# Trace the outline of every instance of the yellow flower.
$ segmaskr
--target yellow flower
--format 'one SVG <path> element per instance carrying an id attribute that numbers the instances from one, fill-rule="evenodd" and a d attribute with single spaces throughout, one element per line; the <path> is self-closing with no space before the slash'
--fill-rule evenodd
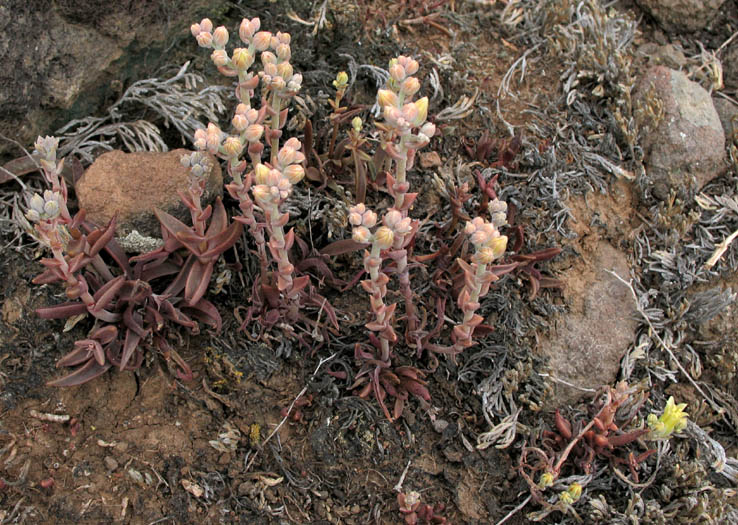
<path id="1" fill-rule="evenodd" d="M 575 482 L 570 485 L 566 491 L 559 493 L 559 499 L 564 503 L 570 505 L 579 500 L 581 496 L 582 492 L 582 486 L 578 483 Z"/>
<path id="2" fill-rule="evenodd" d="M 554 481 L 554 477 L 552 473 L 548 472 L 544 472 L 540 477 L 538 484 L 538 487 L 544 489 L 552 485 Z"/>
<path id="3" fill-rule="evenodd" d="M 333 82 L 333 86 L 338 90 L 346 87 L 349 79 L 347 73 L 342 71 L 337 74 L 336 78 Z"/>
<path id="4" fill-rule="evenodd" d="M 686 428 L 688 415 L 684 410 L 687 406 L 686 403 L 675 404 L 673 396 L 668 399 L 662 415 L 657 417 L 655 413 L 648 416 L 648 424 L 651 429 L 651 437 L 655 439 L 663 439 L 668 438 L 675 432 L 679 432 Z"/>

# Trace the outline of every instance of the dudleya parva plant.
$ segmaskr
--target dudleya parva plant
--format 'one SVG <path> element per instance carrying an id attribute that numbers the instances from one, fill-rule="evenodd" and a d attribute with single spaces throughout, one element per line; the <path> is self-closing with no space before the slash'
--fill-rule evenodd
<path id="1" fill-rule="evenodd" d="M 212 122 L 195 133 L 195 152 L 181 159 L 191 174 L 189 187 L 181 189 L 180 197 L 191 213 L 191 226 L 157 209 L 165 245 L 155 251 L 128 258 L 114 240 L 115 220 L 103 228 L 87 223 L 83 209 L 72 218 L 67 208 L 67 189 L 60 175 L 63 161 L 57 162 L 55 138 L 39 139 L 35 147 L 50 189 L 29 198 L 26 216 L 34 225 L 34 235 L 52 251 L 52 258 L 41 261 L 48 268 L 34 283 L 63 282 L 70 302 L 38 310 L 47 319 L 90 314 L 95 322 L 88 336 L 60 361 L 58 366 L 81 366 L 67 377 L 51 382 L 58 385 L 80 384 L 104 373 L 110 366 L 133 370 L 143 362 L 144 350 L 153 347 L 178 366 L 180 376 L 191 377 L 190 369 L 167 341 L 167 329 L 178 324 L 197 332 L 200 321 L 220 329 L 220 314 L 206 298 L 215 263 L 247 230 L 261 272 L 253 281 L 244 324 L 258 323 L 263 331 L 279 327 L 285 334 L 314 349 L 317 343 L 309 335 L 329 335 L 319 316 L 327 318 L 334 332 L 339 330 L 337 314 L 310 275 L 299 271 L 294 247 L 300 243 L 286 208 L 296 185 L 302 182 L 314 151 L 312 143 L 306 149 L 298 137 L 285 137 L 288 111 L 304 80 L 291 64 L 290 34 L 262 31 L 258 17 L 241 21 L 236 47 L 227 49 L 232 34 L 223 26 L 215 28 L 209 18 L 192 25 L 191 31 L 200 46 L 211 50 L 211 60 L 222 74 L 234 78 L 237 105 L 228 130 Z M 507 239 L 499 230 L 506 225 L 506 204 L 495 196 L 484 216 L 471 217 L 456 234 L 459 243 L 474 249 L 469 259 L 458 257 L 453 267 L 461 283 L 455 292 L 461 319 L 447 332 L 443 330 L 445 314 L 429 332 L 418 312 L 411 271 L 413 252 L 422 223 L 411 214 L 418 193 L 411 192 L 410 177 L 418 151 L 428 146 L 438 130 L 428 119 L 428 97 L 420 97 L 419 63 L 411 57 L 400 56 L 390 61 L 387 84 L 376 94 L 381 116 L 370 126 L 356 115 L 346 138 L 356 176 L 357 200 L 347 204 L 353 244 L 350 250 L 363 249 L 363 288 L 369 296 L 368 342 L 355 344 L 354 355 L 360 367 L 350 388 L 362 397 L 375 396 L 389 420 L 399 417 L 410 394 L 425 402 L 430 400 L 425 371 L 413 365 L 395 365 L 400 348 L 411 348 L 405 360 L 422 357 L 424 351 L 453 357 L 475 343 L 475 333 L 484 321 L 477 311 L 491 284 L 518 264 L 495 265 L 506 253 Z M 206 152 L 223 161 L 230 179 L 226 186 L 238 209 L 230 218 L 222 201 L 203 208 L 200 202 L 210 161 Z M 370 187 L 389 194 L 393 202 L 387 210 L 376 207 L 367 192 L 367 163 L 374 165 Z M 398 336 L 398 304 L 388 302 L 388 290 L 396 286 L 402 298 L 404 337 Z M 349 77 L 341 71 L 334 82 L 338 94 L 331 107 L 337 116 Z M 335 119 L 330 150 L 335 144 L 339 119 Z M 307 328 L 298 332 L 290 327 L 300 323 Z M 394 400 L 391 412 L 387 405 L 388 396 Z M 445 345 L 438 338 L 451 337 Z"/>

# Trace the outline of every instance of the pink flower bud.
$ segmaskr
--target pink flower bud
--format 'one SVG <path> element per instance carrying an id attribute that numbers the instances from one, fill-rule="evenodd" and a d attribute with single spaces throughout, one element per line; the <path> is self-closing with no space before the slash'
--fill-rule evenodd
<path id="1" fill-rule="evenodd" d="M 276 36 L 278 42 L 284 44 L 289 45 L 291 41 L 291 36 L 289 33 L 283 32 L 278 32 Z"/>
<path id="2" fill-rule="evenodd" d="M 248 19 L 244 18 L 241 23 L 239 27 L 239 36 L 244 43 L 249 44 L 260 24 L 258 22 L 260 20 L 257 18 L 253 19 L 258 23 L 253 25 L 253 21 L 249 21 Z"/>
<path id="3" fill-rule="evenodd" d="M 388 227 L 394 230 L 399 223 L 402 219 L 402 215 L 399 211 L 395 209 L 390 209 L 385 215 L 383 219 L 383 223 Z"/>
<path id="4" fill-rule="evenodd" d="M 245 134 L 245 138 L 249 143 L 253 143 L 258 142 L 261 138 L 263 134 L 264 130 L 263 126 L 258 124 L 252 124 L 247 127 Z"/>
<path id="5" fill-rule="evenodd" d="M 399 63 L 395 63 L 390 67 L 389 72 L 392 79 L 398 82 L 402 82 L 405 78 L 406 75 L 405 70 Z"/>
<path id="6" fill-rule="evenodd" d="M 266 31 L 262 31 L 257 33 L 256 33 L 251 43 L 252 43 L 257 51 L 264 51 L 269 48 L 270 43 L 271 39 L 271 33 Z"/>
<path id="7" fill-rule="evenodd" d="M 248 49 L 244 48 L 237 48 L 233 50 L 233 56 L 232 61 L 235 68 L 242 71 L 247 69 L 253 64 L 254 60 L 254 56 L 250 53 Z"/>
<path id="8" fill-rule="evenodd" d="M 291 52 L 289 44 L 280 43 L 276 48 L 276 55 L 281 61 L 285 61 L 289 60 L 291 56 Z"/>
<path id="9" fill-rule="evenodd" d="M 355 212 L 351 212 L 348 216 L 348 220 L 351 225 L 356 226 L 360 226 L 362 223 L 362 215 L 359 213 Z"/>
<path id="10" fill-rule="evenodd" d="M 360 225 L 359 227 L 353 229 L 352 234 L 352 239 L 359 243 L 368 243 L 371 238 L 371 233 L 369 229 Z"/>
<path id="11" fill-rule="evenodd" d="M 211 55 L 211 59 L 215 65 L 219 67 L 227 65 L 229 59 L 226 51 L 222 49 L 215 49 Z"/>
<path id="12" fill-rule="evenodd" d="M 207 132 L 203 129 L 199 129 L 195 131 L 194 138 L 195 138 L 194 143 L 195 148 L 199 150 L 204 150 L 207 146 Z"/>
<path id="13" fill-rule="evenodd" d="M 415 103 L 407 103 L 402 108 L 402 118 L 409 122 L 413 122 L 418 118 L 419 114 L 419 110 Z"/>
<path id="14" fill-rule="evenodd" d="M 299 92 L 303 78 L 301 74 L 298 73 L 293 75 L 289 82 L 287 84 L 287 89 L 292 92 Z"/>
<path id="15" fill-rule="evenodd" d="M 370 228 L 375 226 L 377 222 L 377 214 L 371 210 L 367 210 L 363 215 L 362 220 L 362 224 L 367 227 Z"/>
<path id="16" fill-rule="evenodd" d="M 418 71 L 419 67 L 419 63 L 415 60 L 411 58 L 407 58 L 402 65 L 405 69 L 405 73 L 408 75 L 414 75 Z"/>
<path id="17" fill-rule="evenodd" d="M 277 160 L 279 165 L 285 166 L 290 164 L 294 162 L 293 159 L 294 154 L 296 153 L 294 149 L 286 145 L 280 149 L 277 155 Z"/>
<path id="18" fill-rule="evenodd" d="M 408 77 L 403 81 L 400 89 L 406 96 L 410 97 L 419 91 L 420 87 L 420 83 L 416 77 Z"/>
<path id="19" fill-rule="evenodd" d="M 244 131 L 248 125 L 248 121 L 246 117 L 242 114 L 236 113 L 232 120 L 232 124 L 235 129 L 240 132 Z"/>
<path id="20" fill-rule="evenodd" d="M 255 200 L 259 203 L 265 203 L 270 201 L 271 191 L 269 187 L 263 184 L 259 184 L 252 187 L 252 194 Z"/>
<path id="21" fill-rule="evenodd" d="M 214 45 L 220 48 L 224 47 L 227 43 L 229 39 L 229 34 L 227 29 L 223 26 L 219 26 L 213 33 L 213 41 Z"/>
<path id="22" fill-rule="evenodd" d="M 201 31 L 201 28 L 199 24 L 195 23 L 196 24 L 192 24 L 190 28 L 192 36 L 196 38 Z"/>
<path id="23" fill-rule="evenodd" d="M 432 123 L 428 122 L 429 123 L 426 123 L 421 127 L 420 132 L 421 133 L 430 139 L 431 138 L 435 135 L 436 130 L 436 126 Z"/>
<path id="24" fill-rule="evenodd" d="M 198 34 L 196 38 L 198 43 L 200 47 L 205 47 L 207 48 L 212 46 L 212 34 L 208 32 L 203 31 Z"/>
<path id="25" fill-rule="evenodd" d="M 210 19 L 206 18 L 205 18 L 201 20 L 200 24 L 199 24 L 202 31 L 207 32 L 212 32 L 213 28 L 213 25 Z"/>
<path id="26" fill-rule="evenodd" d="M 246 118 L 248 119 L 249 123 L 256 123 L 259 117 L 259 113 L 256 109 L 250 108 L 249 109 L 245 114 Z"/>
<path id="27" fill-rule="evenodd" d="M 299 164 L 292 164 L 283 170 L 283 175 L 288 179 L 291 184 L 296 184 L 302 180 L 304 176 L 305 172 L 303 167 Z"/>
<path id="28" fill-rule="evenodd" d="M 278 74 L 277 65 L 274 63 L 269 62 L 264 65 L 264 71 L 265 75 L 267 75 L 271 77 L 276 77 Z M 262 56 L 262 58 L 264 54 L 263 52 Z"/>
<path id="29" fill-rule="evenodd" d="M 301 150 L 302 149 L 302 145 L 301 141 L 297 138 L 296 137 L 292 137 L 286 141 L 285 144 L 286 147 L 289 147 L 297 151 Z"/>

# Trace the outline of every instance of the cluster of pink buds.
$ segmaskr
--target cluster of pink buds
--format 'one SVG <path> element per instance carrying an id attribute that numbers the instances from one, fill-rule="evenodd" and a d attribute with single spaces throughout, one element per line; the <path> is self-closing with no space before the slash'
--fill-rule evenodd
<path id="1" fill-rule="evenodd" d="M 464 314 L 462 322 L 454 328 L 453 335 L 455 343 L 453 349 L 457 353 L 473 344 L 472 337 L 474 330 L 484 320 L 481 316 L 475 313 L 479 306 L 479 299 L 488 293 L 490 285 L 498 277 L 486 267 L 504 254 L 507 244 L 507 237 L 500 234 L 495 224 L 486 221 L 478 217 L 466 223 L 465 232 L 469 237 L 475 249 L 471 265 L 460 259 L 456 259 L 464 273 L 464 286 L 458 297 L 458 306 Z"/>
<path id="2" fill-rule="evenodd" d="M 191 31 L 200 46 L 213 49 L 211 59 L 223 74 L 238 77 L 236 96 L 239 102 L 232 120 L 233 130 L 229 136 L 213 123 L 195 133 L 195 148 L 208 151 L 226 160 L 229 173 L 234 180 L 226 186 L 230 194 L 239 201 L 242 216 L 235 219 L 247 225 L 256 242 L 263 275 L 267 274 L 269 252 L 277 266 L 276 278 L 278 290 L 291 299 L 295 299 L 300 287 L 304 287 L 307 281 L 301 278 L 297 283 L 293 278 L 294 269 L 287 256 L 294 239 L 294 232 L 285 233 L 284 227 L 289 220 L 289 214 L 281 211 L 281 207 L 305 173 L 303 166 L 305 159 L 299 140 L 295 138 L 289 140 L 280 148 L 282 129 L 286 123 L 289 100 L 301 89 L 302 75 L 294 72 L 291 62 L 291 38 L 289 33 L 260 31 L 260 20 L 243 18 L 237 33 L 244 47 L 237 47 L 229 54 L 226 48 L 229 38 L 228 30 L 221 26 L 214 30 L 212 22 L 207 18 L 191 26 Z M 254 109 L 252 99 L 261 82 L 261 105 Z M 257 73 L 251 70 L 260 55 L 262 70 Z M 262 161 L 262 155 L 267 146 L 270 150 L 269 161 Z M 248 161 L 241 158 L 245 152 L 248 156 Z M 269 242 L 264 235 L 264 229 L 269 235 Z"/>
<path id="3" fill-rule="evenodd" d="M 387 305 L 383 302 L 387 292 L 387 285 L 390 277 L 380 269 L 383 261 L 387 256 L 387 251 L 398 243 L 402 243 L 404 238 L 413 230 L 413 222 L 410 218 L 404 217 L 397 209 L 391 209 L 384 215 L 381 226 L 377 227 L 372 234 L 371 228 L 376 227 L 378 216 L 361 203 L 349 209 L 349 222 L 352 226 L 352 238 L 357 242 L 371 244 L 371 249 L 366 251 L 364 257 L 364 267 L 370 278 L 361 282 L 362 286 L 370 295 L 370 304 L 375 319 L 366 325 L 368 329 L 378 333 L 381 344 L 382 360 L 388 363 L 390 355 L 389 345 L 398 339 L 391 324 L 396 304 Z"/>
<path id="4" fill-rule="evenodd" d="M 405 194 L 410 190 L 406 178 L 407 170 L 412 168 L 416 151 L 427 145 L 436 132 L 435 125 L 426 121 L 428 113 L 428 97 L 423 97 L 413 102 L 412 98 L 419 91 L 420 85 L 419 80 L 413 76 L 418 70 L 419 66 L 417 61 L 404 55 L 391 60 L 389 68 L 390 77 L 386 87 L 378 91 L 377 100 L 382 110 L 384 122 L 380 129 L 384 131 L 383 146 L 392 161 L 396 163 L 394 170 L 388 170 L 394 175 L 390 189 L 395 199 L 395 208 L 406 213 Z"/>

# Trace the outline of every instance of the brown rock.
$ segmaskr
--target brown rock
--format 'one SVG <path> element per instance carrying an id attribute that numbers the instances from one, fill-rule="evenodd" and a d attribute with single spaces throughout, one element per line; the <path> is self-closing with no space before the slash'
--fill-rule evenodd
<path id="1" fill-rule="evenodd" d="M 180 164 L 180 158 L 190 151 L 183 149 L 179 149 L 164 153 L 125 153 L 121 151 L 114 151 L 103 154 L 91 165 L 75 187 L 80 207 L 86 210 L 88 219 L 98 225 L 105 225 L 114 214 L 118 213 L 117 235 L 124 236 L 135 230 L 144 235 L 155 237 L 160 235 L 159 223 L 153 213 L 155 208 L 168 212 L 189 225 L 190 219 L 189 212 L 181 202 L 177 190 L 185 190 L 188 185 L 188 171 Z M 213 166 L 202 204 L 213 200 L 216 195 L 222 195 L 223 180 L 217 159 L 211 158 Z"/>
<path id="2" fill-rule="evenodd" d="M 670 32 L 691 32 L 705 29 L 715 17 L 724 0 L 637 0 L 638 4 L 648 13 L 652 16 L 661 27 Z"/>
<path id="3" fill-rule="evenodd" d="M 566 294 L 570 301 L 570 312 L 555 320 L 555 329 L 549 340 L 542 340 L 538 349 L 548 360 L 551 376 L 580 388 L 574 388 L 556 380 L 553 384 L 555 397 L 549 403 L 555 408 L 567 404 L 574 403 L 586 393 L 582 388 L 595 390 L 604 385 L 611 385 L 616 379 L 621 360 L 631 343 L 638 325 L 632 295 L 627 287 L 606 270 L 611 270 L 627 280 L 629 268 L 626 256 L 604 241 L 600 241 L 590 261 L 584 261 L 561 278 L 567 283 Z"/>
<path id="4" fill-rule="evenodd" d="M 725 169 L 725 134 L 709 93 L 698 84 L 689 80 L 684 73 L 661 66 L 655 66 L 646 70 L 635 88 L 635 107 L 650 107 L 654 101 L 660 101 L 663 106 L 663 116 L 656 122 L 645 121 L 640 125 L 652 127 L 644 134 L 642 142 L 647 175 L 653 187 L 653 193 L 658 199 L 666 200 L 673 189 L 683 198 L 689 198 Z"/>
<path id="5" fill-rule="evenodd" d="M 424 152 L 419 155 L 420 159 L 420 166 L 425 169 L 441 166 L 442 162 L 439 154 L 433 150 L 429 152 Z"/>

